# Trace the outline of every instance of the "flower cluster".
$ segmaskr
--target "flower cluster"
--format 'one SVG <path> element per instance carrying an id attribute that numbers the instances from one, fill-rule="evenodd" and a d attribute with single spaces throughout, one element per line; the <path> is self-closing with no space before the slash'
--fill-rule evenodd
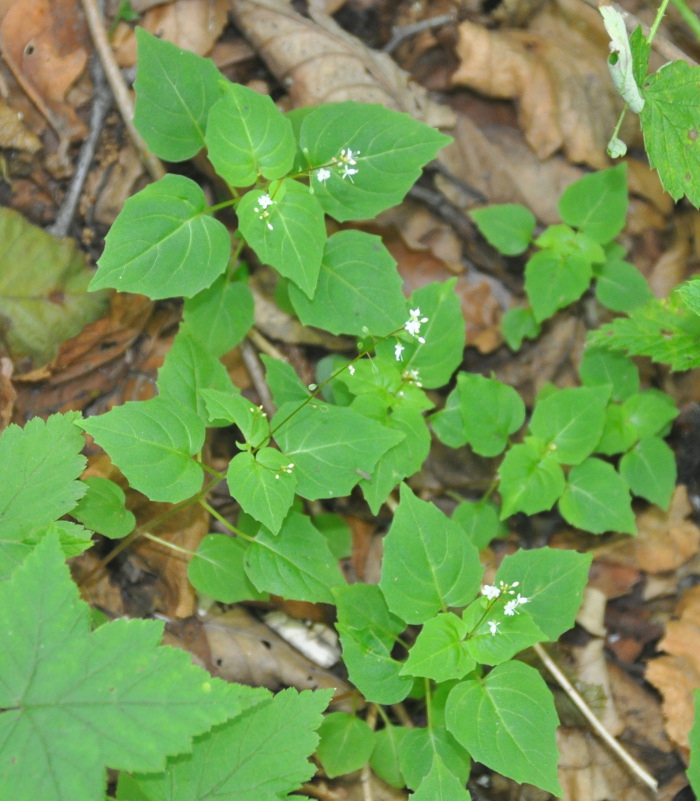
<path id="1" fill-rule="evenodd" d="M 530 599 L 521 595 L 515 588 L 519 586 L 519 582 L 513 582 L 511 585 L 501 581 L 498 586 L 492 585 L 483 585 L 481 589 L 482 594 L 490 601 L 494 601 L 503 595 L 515 596 L 508 599 L 503 609 L 505 616 L 515 616 L 518 612 L 518 607 L 528 603 Z M 488 621 L 487 624 L 493 636 L 497 633 L 500 622 Z"/>
<path id="2" fill-rule="evenodd" d="M 358 173 L 357 162 L 356 157 L 360 155 L 360 151 L 354 151 L 349 148 L 344 148 L 338 157 L 332 157 L 332 163 L 340 175 L 341 179 L 349 178 L 352 183 L 352 177 Z M 315 171 L 315 177 L 322 184 L 331 177 L 331 170 L 326 167 L 321 167 Z"/>
<path id="3" fill-rule="evenodd" d="M 406 383 L 414 385 L 418 388 L 422 388 L 422 382 L 420 376 L 419 371 L 415 369 L 410 369 L 402 372 L 402 378 Z"/>
<path id="4" fill-rule="evenodd" d="M 260 220 L 265 220 L 268 229 L 273 231 L 273 226 L 269 221 L 270 214 L 268 208 L 276 202 L 267 194 L 262 194 L 258 200 L 258 206 L 254 206 L 254 212 L 258 214 Z"/>
<path id="5" fill-rule="evenodd" d="M 420 307 L 415 309 L 411 309 L 409 313 L 409 320 L 404 325 L 404 330 L 409 334 L 418 340 L 419 343 L 424 344 L 426 340 L 420 336 L 421 325 L 428 322 L 429 318 L 421 315 Z"/>
<path id="6" fill-rule="evenodd" d="M 287 474 L 291 474 L 295 466 L 294 463 L 289 463 L 288 465 L 284 465 L 279 468 L 280 472 Z M 280 478 L 280 473 L 278 472 L 275 476 L 276 480 Z"/>

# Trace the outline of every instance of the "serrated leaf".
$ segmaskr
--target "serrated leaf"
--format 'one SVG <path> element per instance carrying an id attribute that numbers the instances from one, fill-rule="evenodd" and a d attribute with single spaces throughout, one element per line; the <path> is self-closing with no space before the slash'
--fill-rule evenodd
<path id="1" fill-rule="evenodd" d="M 204 145 L 204 131 L 209 110 L 221 95 L 223 77 L 212 61 L 180 48 L 151 34 L 143 28 L 136 27 L 138 69 L 135 83 L 136 97 L 134 124 L 152 152 L 159 157 L 172 162 L 184 161 L 196 155 Z"/>
<path id="2" fill-rule="evenodd" d="M 77 480 L 85 467 L 86 459 L 80 453 L 85 443 L 77 425 L 80 415 L 75 412 L 52 415 L 45 421 L 35 417 L 22 428 L 12 423 L 0 434 L 0 543 L 23 540 L 32 529 L 48 524 L 71 511 L 86 491 L 86 486 Z"/>
<path id="3" fill-rule="evenodd" d="M 584 350 L 579 369 L 579 374 L 584 386 L 596 386 L 609 385 L 612 389 L 612 399 L 620 401 L 639 391 L 640 382 L 638 369 L 630 359 L 621 353 L 608 351 L 601 348 L 588 347 Z"/>
<path id="4" fill-rule="evenodd" d="M 273 433 L 281 449 L 295 465 L 294 474 L 297 479 L 297 493 L 310 500 L 348 495 L 364 474 L 371 475 L 374 467 L 381 456 L 405 437 L 403 433 L 390 429 L 351 410 L 316 402 L 299 408 L 297 404 L 284 404 L 272 421 Z"/>
<path id="5" fill-rule="evenodd" d="M 472 756 L 492 769 L 517 781 L 533 784 L 558 796 L 563 794 L 557 775 L 557 762 L 558 756 L 555 735 L 558 722 L 552 696 L 545 682 L 537 671 L 521 662 L 512 661 L 496 666 L 484 679 L 464 681 L 455 686 L 449 694 L 446 709 L 447 728 Z"/>
<path id="6" fill-rule="evenodd" d="M 261 176 L 269 180 L 282 178 L 289 172 L 294 161 L 296 146 L 291 123 L 275 105 L 272 99 L 240 84 L 222 83 L 220 98 L 210 107 L 205 136 L 209 159 L 219 175 L 233 187 L 246 187 L 251 185 Z"/>
<path id="7" fill-rule="evenodd" d="M 208 801 L 215 798 L 219 801 L 276 801 L 286 797 L 314 775 L 315 768 L 308 758 L 314 751 L 318 742 L 317 730 L 322 722 L 322 713 L 333 692 L 328 690 L 298 692 L 293 689 L 285 689 L 269 699 L 262 700 L 244 711 L 240 716 L 216 728 L 210 733 L 195 740 L 192 754 L 169 760 L 164 773 L 157 775 L 136 775 L 134 784 L 147 801 Z"/>
<path id="8" fill-rule="evenodd" d="M 502 499 L 501 520 L 506 518 L 518 511 L 533 514 L 550 509 L 561 494 L 565 486 L 565 478 L 561 467 L 553 453 L 544 449 L 544 443 L 533 438 L 528 438 L 524 443 L 513 446 L 509 449 L 499 469 L 500 482 L 499 489 Z"/>
<path id="9" fill-rule="evenodd" d="M 490 244 L 502 253 L 509 256 L 519 255 L 527 249 L 532 239 L 536 224 L 536 219 L 530 210 L 519 204 L 501 204 L 471 211 L 469 215 L 474 221 L 482 234 Z"/>
<path id="10" fill-rule="evenodd" d="M 530 431 L 553 449 L 552 454 L 560 463 L 574 465 L 579 464 L 592 453 L 600 439 L 605 421 L 605 411 L 610 393 L 609 386 L 567 388 L 556 391 L 536 403 L 529 425 Z"/>
<path id="11" fill-rule="evenodd" d="M 91 290 L 107 287 L 120 291 L 140 293 L 155 299 L 178 296 L 192 297 L 207 287 L 227 268 L 231 246 L 229 233 L 223 224 L 206 213 L 207 203 L 202 189 L 193 181 L 183 176 L 168 174 L 127 200 L 105 239 L 105 249 L 98 263 L 99 267 L 90 284 Z"/>
<path id="12" fill-rule="evenodd" d="M 314 191 L 326 213 L 341 222 L 352 219 L 373 219 L 380 212 L 400 202 L 419 177 L 422 166 L 433 158 L 440 149 L 450 142 L 450 138 L 405 114 L 390 110 L 384 106 L 349 101 L 319 106 L 305 115 L 300 125 L 299 144 L 309 166 L 326 168 L 330 174 L 326 180 L 319 180 L 319 169 L 314 170 L 311 181 Z M 346 157 L 349 149 L 352 162 Z"/>
<path id="13" fill-rule="evenodd" d="M 160 771 L 167 755 L 189 750 L 193 736 L 239 712 L 238 689 L 208 675 L 179 650 L 159 647 L 163 625 L 154 621 L 124 619 L 110 622 L 90 633 L 90 609 L 80 599 L 56 540 L 47 537 L 0 588 L 1 639 L 0 663 L 0 751 L 0 782 L 5 796 L 16 801 L 93 801 L 104 796 L 106 789 L 105 766 L 128 771 Z M 84 732 L 88 721 L 93 736 L 87 741 Z"/>
<path id="14" fill-rule="evenodd" d="M 505 615 L 505 603 L 499 602 L 493 608 L 485 619 L 483 599 L 477 599 L 463 612 L 463 621 L 470 635 L 465 644 L 467 650 L 475 662 L 487 665 L 497 665 L 513 658 L 516 654 L 533 645 L 546 639 L 546 635 L 542 632 L 528 613 L 528 608 L 517 607 L 513 615 Z M 489 623 L 497 627 L 495 633 Z"/>
<path id="15" fill-rule="evenodd" d="M 509 532 L 507 527 L 499 519 L 499 510 L 494 504 L 487 500 L 476 502 L 464 502 L 459 504 L 452 514 L 451 519 L 460 525 L 474 545 L 480 550 L 486 548 L 493 539 L 507 537 Z"/>
<path id="16" fill-rule="evenodd" d="M 327 775 L 332 778 L 357 770 L 368 762 L 374 746 L 373 733 L 365 721 L 353 715 L 342 712 L 334 712 L 325 716 L 318 730 L 320 740 L 317 750 L 317 755 Z"/>
<path id="17" fill-rule="evenodd" d="M 230 393 L 232 385 L 225 367 L 203 344 L 191 331 L 183 330 L 178 332 L 158 374 L 157 383 L 159 396 L 167 400 L 173 400 L 185 406 L 202 420 L 208 420 L 206 404 L 201 394 L 203 389 L 216 390 Z"/>
<path id="18" fill-rule="evenodd" d="M 308 601 L 312 603 L 334 603 L 331 588 L 345 582 L 325 539 L 305 516 L 296 512 L 291 512 L 286 517 L 277 536 L 263 529 L 259 532 L 246 550 L 245 565 L 248 576 L 259 591 L 270 592 L 288 599 Z"/>
<path id="19" fill-rule="evenodd" d="M 565 307 L 581 297 L 588 287 L 592 277 L 591 263 L 583 256 L 579 254 L 565 256 L 551 249 L 536 252 L 527 262 L 525 272 L 525 290 L 531 305 L 535 319 L 539 323 L 552 316 L 557 310 Z"/>
<path id="20" fill-rule="evenodd" d="M 700 315 L 700 280 L 694 279 L 680 285 L 676 290 L 682 301 L 689 309 L 697 315 Z"/>
<path id="21" fill-rule="evenodd" d="M 410 692 L 413 682 L 411 678 L 400 675 L 402 664 L 391 657 L 391 653 L 397 637 L 406 627 L 406 623 L 391 613 L 378 586 L 358 583 L 351 585 L 341 585 L 333 589 L 338 616 L 337 628 L 343 649 L 343 660 L 348 670 L 351 681 L 367 699 L 377 703 L 389 704 L 401 702 Z"/>
<path id="22" fill-rule="evenodd" d="M 470 602 L 477 592 L 483 571 L 479 561 L 478 551 L 464 535 L 459 526 L 450 520 L 433 504 L 419 501 L 406 485 L 402 485 L 399 505 L 396 510 L 390 530 L 385 538 L 380 586 L 390 610 L 408 623 L 423 623 L 441 610 L 445 611 L 450 606 L 462 606 Z"/>
<path id="23" fill-rule="evenodd" d="M 636 526 L 627 484 L 611 465 L 596 458 L 590 458 L 573 468 L 568 475 L 566 487 L 559 501 L 559 509 L 565 520 L 572 525 L 595 534 L 613 531 L 636 534 Z"/>
<path id="24" fill-rule="evenodd" d="M 204 445 L 205 431 L 203 422 L 187 407 L 174 401 L 157 397 L 147 401 L 127 403 L 101 415 L 80 421 L 79 425 L 103 447 L 128 480 L 131 486 L 147 495 L 151 500 L 176 503 L 191 497 L 201 489 L 203 477 L 202 467 L 191 457 Z"/>
<path id="25" fill-rule="evenodd" d="M 409 655 L 401 670 L 401 675 L 426 677 L 438 682 L 461 678 L 476 667 L 476 663 L 464 641 L 469 629 L 457 615 L 447 612 L 426 621 L 410 651 Z"/>
<path id="26" fill-rule="evenodd" d="M 589 568 L 593 557 L 592 553 L 583 554 L 573 551 L 544 547 L 520 551 L 505 557 L 496 575 L 496 583 L 503 582 L 511 586 L 516 582 L 518 591 L 528 599 L 526 610 L 550 641 L 555 641 L 566 631 L 574 625 L 575 618 L 582 601 L 583 592 L 587 584 Z"/>
<path id="27" fill-rule="evenodd" d="M 460 780 L 449 770 L 440 756 L 436 754 L 433 759 L 433 763 L 430 771 L 419 784 L 411 797 L 415 801 L 470 801 L 471 795 Z"/>
<path id="28" fill-rule="evenodd" d="M 185 300 L 183 311 L 183 325 L 180 329 L 191 330 L 213 356 L 220 357 L 241 342 L 254 323 L 254 303 L 252 294 L 247 285 L 241 282 L 231 282 L 224 276 L 220 276 L 210 287 Z"/>
<path id="29" fill-rule="evenodd" d="M 187 577 L 196 590 L 222 603 L 235 603 L 240 601 L 263 600 L 268 599 L 268 594 L 259 592 L 248 578 L 244 570 L 244 557 L 247 546 L 240 539 L 221 534 L 208 534 L 202 540 L 195 554 L 188 564 Z"/>
<path id="30" fill-rule="evenodd" d="M 653 299 L 653 295 L 645 277 L 635 266 L 625 260 L 610 260 L 605 263 L 597 273 L 597 280 L 595 290 L 596 297 L 601 304 L 612 311 L 621 312 L 629 312 Z"/>
<path id="31" fill-rule="evenodd" d="M 697 93 L 700 80 L 700 67 L 678 60 L 666 64 L 654 74 L 647 76 L 643 89 L 645 104 L 640 116 L 645 145 L 651 166 L 658 171 L 663 187 L 677 201 L 685 194 L 696 209 L 700 206 L 700 142 L 698 135 Z"/>
<path id="32" fill-rule="evenodd" d="M 259 450 L 255 455 L 245 452 L 239 453 L 231 460 L 227 472 L 227 481 L 231 495 L 241 506 L 243 510 L 267 527 L 273 535 L 277 533 L 293 502 L 297 481 L 290 463 L 289 457 L 275 449 L 266 447 Z"/>
<path id="33" fill-rule="evenodd" d="M 569 225 L 579 229 L 594 241 L 600 243 L 607 243 L 620 233 L 624 227 L 628 203 L 627 176 L 627 166 L 624 162 L 608 169 L 590 173 L 568 187 L 562 194 L 558 203 L 558 209 L 563 221 Z"/>
<path id="34" fill-rule="evenodd" d="M 128 534 L 134 529 L 136 522 L 133 513 L 125 508 L 126 495 L 119 485 L 108 479 L 97 476 L 84 478 L 84 483 L 87 489 L 86 493 L 71 511 L 71 515 L 88 528 L 112 539 L 122 538 Z"/>
<path id="35" fill-rule="evenodd" d="M 107 293 L 91 294 L 87 289 L 92 273 L 87 266 L 85 255 L 79 250 L 75 241 L 69 238 L 58 238 L 31 224 L 20 213 L 3 206 L 0 211 L 0 314 L 3 321 L 3 349 L 14 362 L 16 371 L 23 372 L 46 365 L 55 357 L 61 343 L 77 335 L 85 325 L 98 318 L 107 305 Z"/>
<path id="36" fill-rule="evenodd" d="M 418 787 L 430 771 L 435 758 L 442 758 L 448 769 L 465 785 L 472 765 L 469 756 L 453 736 L 443 727 L 424 728 L 420 727 L 411 730 L 403 737 L 399 746 L 400 766 L 408 787 L 412 789 Z"/>
<path id="37" fill-rule="evenodd" d="M 332 235 L 326 242 L 317 285 L 311 300 L 293 285 L 289 287 L 289 298 L 302 323 L 326 329 L 332 333 L 362 336 L 368 329 L 374 336 L 383 337 L 399 329 L 407 318 L 406 301 L 402 291 L 402 280 L 397 271 L 395 261 L 383 244 L 380 237 L 356 230 L 342 230 Z"/>
<path id="38" fill-rule="evenodd" d="M 664 509 L 668 509 L 676 482 L 676 466 L 675 455 L 671 448 L 659 437 L 650 436 L 643 439 L 631 450 L 621 458 L 619 468 L 620 474 L 627 483 L 634 495 L 642 497 Z"/>

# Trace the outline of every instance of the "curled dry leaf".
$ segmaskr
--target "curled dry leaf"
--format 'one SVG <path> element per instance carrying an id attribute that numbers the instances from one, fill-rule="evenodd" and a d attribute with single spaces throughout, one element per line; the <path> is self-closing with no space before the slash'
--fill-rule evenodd
<path id="1" fill-rule="evenodd" d="M 408 113 L 434 127 L 450 127 L 454 122 L 454 114 L 450 109 L 433 102 L 423 88 L 411 82 L 410 75 L 399 68 L 387 54 L 374 51 L 346 32 L 325 14 L 309 9 L 314 19 L 308 19 L 295 12 L 286 0 L 229 0 L 233 16 L 238 27 L 258 51 L 278 80 L 287 88 L 295 107 L 350 100 L 381 104 L 389 108 Z"/>
<path id="2" fill-rule="evenodd" d="M 658 648 L 667 654 L 649 662 L 646 673 L 647 680 L 660 691 L 663 697 L 663 710 L 666 721 L 666 730 L 669 736 L 681 749 L 687 759 L 689 745 L 688 734 L 693 724 L 694 712 L 693 691 L 700 688 L 700 586 L 695 586 L 685 592 L 681 598 L 675 611 L 678 617 L 667 624 L 665 635 L 658 644 Z"/>
<path id="3" fill-rule="evenodd" d="M 21 114 L 0 101 L 0 148 L 11 148 L 25 151 L 34 154 L 41 148 L 41 143 L 37 136 L 26 127 Z"/>
<path id="4" fill-rule="evenodd" d="M 517 100 L 521 125 L 528 143 L 542 160 L 562 148 L 571 161 L 603 169 L 607 164 L 606 147 L 622 104 L 610 80 L 607 66 L 608 40 L 599 14 L 581 4 L 574 10 L 560 0 L 547 6 L 530 23 L 528 30 L 490 30 L 467 21 L 460 24 L 457 51 L 460 64 L 452 79 L 454 85 L 467 86 L 489 96 Z"/>

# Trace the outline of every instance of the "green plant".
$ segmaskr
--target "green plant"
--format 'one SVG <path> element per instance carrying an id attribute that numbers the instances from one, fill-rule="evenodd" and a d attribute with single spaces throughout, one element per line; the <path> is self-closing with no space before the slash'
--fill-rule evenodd
<path id="1" fill-rule="evenodd" d="M 427 285 L 405 300 L 393 261 L 379 238 L 351 229 L 327 236 L 324 215 L 343 221 L 367 218 L 400 201 L 447 137 L 401 114 L 377 106 L 346 103 L 281 113 L 269 98 L 223 80 L 211 63 L 139 31 L 136 123 L 154 154 L 181 162 L 204 148 L 231 195 L 210 208 L 199 185 L 184 176 L 168 175 L 129 200 L 111 230 L 92 287 L 184 298 L 183 322 L 158 377 L 158 397 L 85 419 L 72 412 L 8 428 L 0 439 L 0 609 L 6 620 L 0 664 L 0 789 L 11 799 L 91 801 L 104 795 L 104 765 L 120 770 L 117 797 L 126 801 L 226 798 L 256 801 L 285 798 L 314 773 L 307 757 L 316 749 L 330 776 L 369 764 L 390 783 L 411 788 L 416 799 L 462 799 L 473 758 L 510 777 L 558 793 L 555 707 L 540 672 L 514 657 L 536 643 L 555 640 L 573 624 L 592 557 L 556 549 L 523 550 L 503 560 L 493 584 L 483 586 L 478 550 L 505 532 L 501 521 L 518 510 L 532 515 L 558 504 L 564 519 L 588 531 L 634 531 L 630 493 L 666 505 L 675 474 L 670 452 L 661 439 L 676 411 L 663 393 L 639 391 L 637 368 L 623 356 L 590 350 L 582 368 L 583 388 L 541 391 L 521 443 L 511 439 L 525 424 L 525 406 L 514 390 L 494 380 L 461 372 L 443 410 L 424 416 L 434 406 L 425 390 L 446 386 L 462 361 L 463 322 L 452 282 Z M 336 712 L 321 721 L 330 693 L 269 692 L 227 685 L 186 664 L 185 656 L 157 647 L 162 627 L 153 621 L 114 621 L 89 632 L 87 611 L 62 562 L 90 546 L 92 529 L 118 539 L 135 526 L 120 489 L 110 481 L 83 479 L 82 429 L 106 450 L 133 488 L 155 501 L 206 507 L 210 486 L 224 479 L 243 512 L 235 523 L 218 517 L 231 534 L 209 534 L 189 563 L 189 579 L 198 590 L 224 602 L 267 598 L 270 593 L 293 599 L 336 604 L 344 662 L 355 686 L 376 707 L 384 725 L 376 733 L 357 717 Z M 359 339 L 356 357 L 329 356 L 318 365 L 317 383 L 307 388 L 287 363 L 266 358 L 267 379 L 277 410 L 270 418 L 241 395 L 217 358 L 241 341 L 253 322 L 253 303 L 239 260 L 244 244 L 275 270 L 300 321 Z M 565 257 L 585 266 L 542 306 L 537 265 L 529 291 L 537 324 L 579 295 L 622 254 L 612 241 L 625 219 L 624 169 L 618 168 L 584 180 L 561 200 L 562 226 L 554 226 L 535 241 L 559 270 Z M 386 536 L 380 585 L 347 584 L 336 565 L 344 544 L 303 503 L 361 491 L 374 513 L 400 484 L 400 500 Z M 419 469 L 430 448 L 428 421 L 445 444 L 503 458 L 491 492 L 458 507 L 453 518 L 415 496 L 403 481 Z M 207 428 L 235 425 L 241 440 L 224 476 L 202 461 Z M 382 707 L 411 697 L 424 706 L 428 726 L 407 730 Z M 535 222 L 522 210 L 512 210 L 516 243 L 504 250 L 521 253 L 531 240 Z M 511 216 L 484 212 L 474 216 L 495 244 Z M 234 207 L 239 225 L 234 241 L 214 212 Z"/>

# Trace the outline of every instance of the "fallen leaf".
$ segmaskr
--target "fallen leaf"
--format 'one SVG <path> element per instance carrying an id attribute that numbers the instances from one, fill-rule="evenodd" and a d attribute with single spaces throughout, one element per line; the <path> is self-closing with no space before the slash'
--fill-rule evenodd
<path id="1" fill-rule="evenodd" d="M 41 147 L 40 139 L 25 125 L 22 115 L 0 101 L 0 148 L 11 148 L 33 153 L 37 152 Z"/>

